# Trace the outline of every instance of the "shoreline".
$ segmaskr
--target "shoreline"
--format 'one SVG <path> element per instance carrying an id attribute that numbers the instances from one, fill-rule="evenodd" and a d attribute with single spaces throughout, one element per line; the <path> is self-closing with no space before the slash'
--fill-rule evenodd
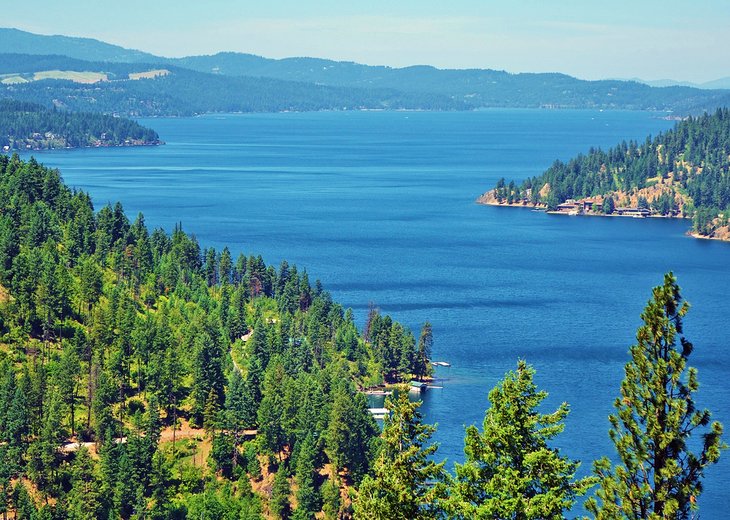
<path id="1" fill-rule="evenodd" d="M 583 213 L 571 214 L 559 211 L 548 211 L 545 206 L 529 204 L 515 203 L 502 203 L 491 200 L 485 200 L 485 196 L 483 195 L 476 200 L 476 204 L 496 207 L 515 208 L 527 209 L 553 215 L 592 217 L 624 218 L 652 219 L 672 219 L 689 220 L 689 217 L 679 216 L 652 215 L 644 217 L 636 217 L 632 215 L 605 214 L 595 213 Z M 718 236 L 710 236 L 700 234 L 690 229 L 684 235 L 697 239 L 730 243 L 730 238 L 726 238 Z"/>
<path id="2" fill-rule="evenodd" d="M 62 150 L 76 150 L 104 148 L 121 148 L 148 147 L 161 146 L 167 144 L 161 140 L 156 142 L 152 142 L 121 144 L 91 144 L 83 146 L 65 146 L 37 148 L 11 149 L 8 150 L 0 149 L 0 154 L 12 155 L 12 153 L 44 152 Z"/>

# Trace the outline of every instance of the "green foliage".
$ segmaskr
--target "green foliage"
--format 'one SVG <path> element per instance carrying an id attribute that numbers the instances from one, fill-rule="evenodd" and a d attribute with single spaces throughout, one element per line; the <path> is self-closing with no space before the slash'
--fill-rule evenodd
<path id="1" fill-rule="evenodd" d="M 719 214 L 730 210 L 730 109 L 721 107 L 713 113 L 689 118 L 677 123 L 674 128 L 642 143 L 633 141 L 623 142 L 607 151 L 591 148 L 587 154 L 580 154 L 566 163 L 557 161 L 541 175 L 524 181 L 521 186 L 515 188 L 514 198 L 528 198 L 528 193 L 534 196 L 549 185 L 548 196 L 533 200 L 545 203 L 550 210 L 568 199 L 580 199 L 599 195 L 608 196 L 604 201 L 602 212 L 612 214 L 615 205 L 610 196 L 619 189 L 628 192 L 638 190 L 657 182 L 657 178 L 667 179 L 671 176 L 672 184 L 650 201 L 639 199 L 639 207 L 649 207 L 661 215 L 676 215 L 679 209 L 675 197 L 682 193 L 689 199 L 683 210 L 685 216 L 694 216 L 694 230 L 705 235 L 712 235 L 716 226 L 714 220 Z M 503 178 L 495 187 L 495 194 L 501 200 L 507 197 Z"/>
<path id="2" fill-rule="evenodd" d="M 572 507 L 577 497 L 585 493 L 594 482 L 590 478 L 573 480 L 579 463 L 560 455 L 558 450 L 549 446 L 548 442 L 564 430 L 563 421 L 568 413 L 568 405 L 564 403 L 555 411 L 549 414 L 541 414 L 537 409 L 548 394 L 544 391 L 538 391 L 533 379 L 535 370 L 523 361 L 519 361 L 516 372 L 510 372 L 489 394 L 490 407 L 486 412 L 481 433 L 474 425 L 467 427 L 465 442 L 465 463 L 456 465 L 456 472 L 446 505 L 450 517 L 467 519 L 484 518 L 539 519 L 562 519 L 564 512 Z"/>
<path id="3" fill-rule="evenodd" d="M 86 448 L 82 447 L 76 455 L 72 470 L 71 483 L 72 487 L 68 495 L 67 508 L 67 513 L 69 520 L 92 520 L 102 517 L 104 509 L 103 498 L 99 493 L 99 483 L 94 471 L 94 464 Z"/>
<path id="4" fill-rule="evenodd" d="M 385 417 L 380 451 L 373 468 L 374 477 L 366 476 L 359 489 L 355 510 L 357 519 L 384 520 L 412 520 L 437 518 L 442 516 L 439 500 L 446 496 L 444 463 L 435 463 L 431 459 L 437 449 L 436 444 L 428 444 L 436 428 L 422 423 L 422 417 L 418 410 L 420 402 L 410 402 L 407 393 L 402 393 L 394 400 L 387 400 L 386 405 L 391 414 Z"/>
<path id="5" fill-rule="evenodd" d="M 185 513 L 183 517 L 205 520 L 259 520 L 263 518 L 259 500 L 249 493 L 236 494 L 230 483 L 217 484 L 210 481 L 202 493 L 188 496 L 184 504 Z"/>
<path id="6" fill-rule="evenodd" d="M 289 500 L 291 492 L 286 466 L 281 465 L 276 473 L 270 503 L 270 508 L 275 518 L 282 520 L 287 520 L 291 514 L 291 508 Z"/>
<path id="7" fill-rule="evenodd" d="M 296 496 L 298 505 L 295 514 L 297 520 L 313 519 L 315 514 L 322 509 L 321 497 L 316 485 L 316 463 L 318 454 L 317 445 L 312 434 L 308 434 L 302 443 L 297 459 L 296 466 L 296 479 L 298 488 Z"/>
<path id="8" fill-rule="evenodd" d="M 376 443 L 378 428 L 367 408 L 365 397 L 359 393 L 353 393 L 351 389 L 341 385 L 332 392 L 335 394 L 329 418 L 329 426 L 326 432 L 327 453 L 335 468 L 340 472 L 346 468 L 353 481 L 357 484 L 369 472 L 372 458 L 377 447 Z"/>
<path id="9" fill-rule="evenodd" d="M 89 195 L 67 189 L 57 171 L 45 168 L 35 161 L 0 155 L 0 258 L 3 304 L 0 308 L 0 332 L 6 352 L 0 367 L 0 509 L 13 507 L 12 484 L 21 475 L 29 477 L 47 506 L 38 514 L 78 518 L 100 516 L 167 518 L 210 504 L 234 515 L 258 517 L 261 505 L 240 495 L 245 483 L 232 487 L 235 500 L 229 501 L 224 487 L 201 486 L 214 471 L 224 484 L 242 479 L 262 480 L 261 456 L 272 454 L 295 472 L 299 488 L 300 516 L 310 517 L 337 502 L 332 494 L 326 507 L 320 498 L 318 469 L 333 461 L 352 485 L 369 472 L 379 432 L 356 385 L 385 376 L 378 348 L 362 339 L 350 311 L 345 312 L 318 283 L 311 286 L 306 273 L 286 264 L 276 271 L 258 256 L 240 256 L 234 264 L 228 251 L 204 250 L 177 225 L 170 236 L 160 229 L 148 233 L 141 214 L 131 223 L 120 204 L 108 205 L 95 214 Z M 383 316 L 377 329 L 393 363 L 387 370 L 412 370 L 417 356 L 411 331 Z M 159 443 L 187 422 L 192 426 L 204 426 L 213 435 L 208 468 L 200 470 L 199 443 L 178 438 L 174 446 Z M 98 462 L 81 452 L 74 458 L 57 448 L 74 440 L 95 442 L 100 458 Z M 428 347 L 421 345 L 421 362 Z"/>
<path id="10" fill-rule="evenodd" d="M 594 469 L 600 480 L 597 498 L 588 501 L 587 508 L 600 519 L 635 519 L 694 518 L 697 498 L 702 490 L 701 480 L 707 467 L 716 462 L 725 446 L 721 439 L 723 429 L 719 422 L 711 422 L 710 411 L 696 408 L 693 395 L 698 389 L 697 370 L 686 365 L 694 346 L 683 336 L 683 319 L 689 309 L 687 302 L 683 301 L 675 277 L 668 272 L 662 285 L 654 288 L 652 296 L 641 316 L 644 323 L 637 331 L 637 343 L 630 348 L 631 360 L 625 365 L 625 377 L 621 385 L 621 396 L 615 402 L 616 413 L 610 416 L 610 436 L 617 449 L 620 464 L 613 465 L 605 458 L 597 462 Z M 691 437 L 703 431 L 700 451 L 696 454 L 690 447 Z"/>
<path id="11" fill-rule="evenodd" d="M 339 517 L 339 513 L 342 507 L 342 503 L 339 486 L 335 479 L 329 479 L 322 485 L 323 510 L 325 514 L 325 518 L 328 520 L 335 520 Z"/>
<path id="12" fill-rule="evenodd" d="M 33 149 L 72 148 L 94 146 L 120 146 L 125 144 L 159 144 L 158 135 L 152 130 L 145 128 L 132 120 L 86 112 L 69 112 L 46 108 L 36 104 L 5 99 L 0 99 L 0 149 L 6 146 L 14 150 L 23 150 L 29 147 Z"/>

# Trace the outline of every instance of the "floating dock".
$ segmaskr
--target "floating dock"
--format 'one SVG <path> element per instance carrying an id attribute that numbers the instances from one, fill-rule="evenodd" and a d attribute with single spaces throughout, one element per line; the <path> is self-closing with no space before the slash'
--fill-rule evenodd
<path id="1" fill-rule="evenodd" d="M 375 419 L 383 419 L 390 414 L 390 411 L 386 408 L 369 408 L 368 411 L 372 414 Z"/>

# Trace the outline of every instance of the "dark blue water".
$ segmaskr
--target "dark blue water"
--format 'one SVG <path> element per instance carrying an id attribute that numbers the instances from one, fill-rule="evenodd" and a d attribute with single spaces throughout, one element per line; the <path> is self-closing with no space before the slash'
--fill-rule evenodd
<path id="1" fill-rule="evenodd" d="M 489 389 L 522 357 L 537 367 L 537 384 L 550 392 L 549 407 L 567 400 L 573 410 L 558 444 L 588 469 L 593 459 L 612 452 L 607 423 L 643 306 L 665 271 L 674 270 L 691 306 L 684 333 L 697 345 L 691 361 L 699 370 L 699 402 L 730 426 L 729 379 L 730 330 L 727 319 L 730 302 L 730 245 L 686 238 L 687 222 L 552 216 L 520 209 L 484 207 L 473 200 L 502 177 L 521 179 L 539 173 L 557 158 L 566 159 L 595 145 L 607 147 L 625 138 L 642 139 L 672 125 L 650 113 L 618 112 L 503 110 L 470 113 L 334 113 L 213 116 L 191 119 L 143 121 L 158 131 L 168 145 L 157 148 L 85 150 L 43 153 L 39 160 L 61 169 L 67 182 L 90 191 L 97 206 L 120 199 L 130 214 L 143 211 L 149 224 L 169 229 L 179 220 L 206 245 L 229 246 L 233 252 L 259 253 L 275 265 L 284 258 L 308 269 L 311 279 L 320 278 L 337 299 L 363 317 L 370 302 L 416 329 L 426 320 L 432 321 L 435 337 L 434 358 L 452 362 L 452 368 L 438 370 L 445 388 L 427 393 L 424 408 L 428 420 L 439 424 L 440 455 L 454 462 L 462 457 L 463 425 L 482 422 Z M 722 518 L 730 481 L 730 453 L 707 473 L 706 490 L 700 501 L 704 518 Z"/>

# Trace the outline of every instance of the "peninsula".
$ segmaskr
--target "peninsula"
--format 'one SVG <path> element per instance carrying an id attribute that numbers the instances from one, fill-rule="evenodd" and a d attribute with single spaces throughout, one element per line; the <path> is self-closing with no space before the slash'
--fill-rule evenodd
<path id="1" fill-rule="evenodd" d="M 6 99 L 0 101 L 0 151 L 7 153 L 24 150 L 41 150 L 66 148 L 161 145 L 158 133 L 129 119 L 93 113 L 77 112 L 70 112 L 53 108 L 49 108 L 36 104 Z"/>
<path id="2" fill-rule="evenodd" d="M 520 184 L 501 178 L 493 188 L 476 199 L 479 204 L 536 208 L 557 214 L 576 215 L 618 216 L 640 218 L 655 217 L 692 219 L 691 236 L 730 241 L 728 218 L 730 203 L 730 111 L 724 107 L 711 114 L 679 121 L 672 129 L 653 138 L 649 137 L 642 143 L 625 141 L 606 151 L 592 148 L 587 154 L 581 154 L 567 162 L 557 161 L 540 175 L 525 180 Z"/>

